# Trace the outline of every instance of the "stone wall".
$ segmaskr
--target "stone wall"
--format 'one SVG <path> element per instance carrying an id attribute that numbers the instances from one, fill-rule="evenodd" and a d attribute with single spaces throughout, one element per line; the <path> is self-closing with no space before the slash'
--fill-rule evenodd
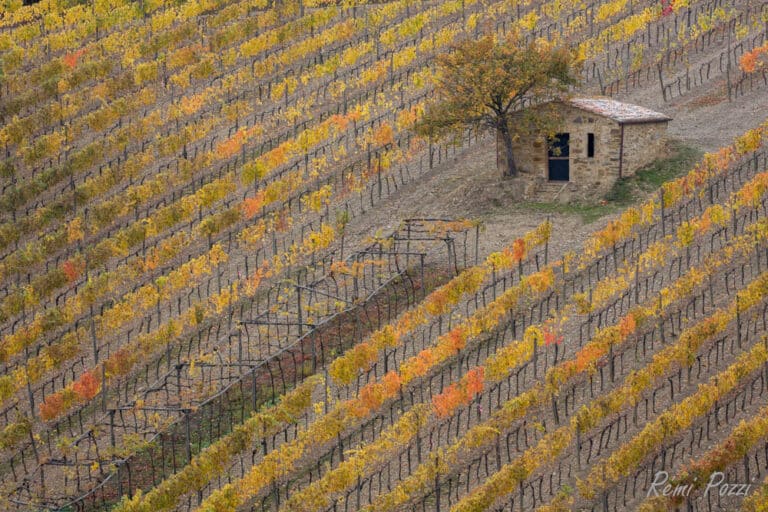
<path id="1" fill-rule="evenodd" d="M 664 148 L 667 128 L 667 122 L 658 122 L 654 123 L 632 124 L 624 124 L 624 158 L 622 166 L 622 176 L 633 176 L 637 170 L 649 164 L 659 157 Z"/>

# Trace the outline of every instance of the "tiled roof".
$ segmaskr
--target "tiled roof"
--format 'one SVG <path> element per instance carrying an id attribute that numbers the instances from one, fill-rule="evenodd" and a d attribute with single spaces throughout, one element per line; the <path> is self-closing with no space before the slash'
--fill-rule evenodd
<path id="1" fill-rule="evenodd" d="M 672 119 L 668 116 L 641 106 L 621 102 L 607 98 L 573 98 L 568 101 L 571 105 L 589 112 L 612 119 L 620 123 L 638 123 L 668 121 Z"/>

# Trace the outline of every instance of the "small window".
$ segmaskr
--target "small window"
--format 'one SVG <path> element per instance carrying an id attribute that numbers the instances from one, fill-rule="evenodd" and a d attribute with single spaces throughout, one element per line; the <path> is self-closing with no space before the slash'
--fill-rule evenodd
<path id="1" fill-rule="evenodd" d="M 587 150 L 587 156 L 588 158 L 592 158 L 594 157 L 595 147 L 595 140 L 594 133 L 588 133 Z"/>

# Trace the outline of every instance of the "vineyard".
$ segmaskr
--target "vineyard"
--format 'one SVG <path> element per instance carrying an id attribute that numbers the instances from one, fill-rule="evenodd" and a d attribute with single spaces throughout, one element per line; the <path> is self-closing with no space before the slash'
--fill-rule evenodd
<path id="1" fill-rule="evenodd" d="M 44 0 L 32 5 L 0 0 L 0 510 L 229 511 L 565 511 L 768 510 L 768 2 L 761 0 L 440 0 L 347 1 L 191 0 Z M 686 118 L 682 106 L 714 93 L 719 105 L 756 105 L 757 117 L 742 116 L 739 136 L 727 137 L 680 176 L 590 231 L 582 245 L 547 217 L 490 241 L 482 222 L 455 208 L 454 215 L 402 215 L 391 203 L 491 141 L 487 133 L 468 129 L 450 141 L 418 137 L 413 129 L 435 91 L 436 57 L 464 39 L 513 33 L 574 49 L 584 93 L 622 98 L 642 95 Z M 749 493 L 720 493 L 731 484 L 750 484 Z M 663 496 L 665 483 L 687 492 Z"/>

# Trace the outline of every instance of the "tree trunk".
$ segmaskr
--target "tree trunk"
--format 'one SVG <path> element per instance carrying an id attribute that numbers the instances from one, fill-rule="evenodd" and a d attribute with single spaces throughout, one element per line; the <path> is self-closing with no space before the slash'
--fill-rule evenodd
<path id="1" fill-rule="evenodd" d="M 497 126 L 497 167 L 503 177 L 516 177 L 518 173 L 514 158 L 511 133 L 510 132 L 506 120 L 502 120 Z"/>

